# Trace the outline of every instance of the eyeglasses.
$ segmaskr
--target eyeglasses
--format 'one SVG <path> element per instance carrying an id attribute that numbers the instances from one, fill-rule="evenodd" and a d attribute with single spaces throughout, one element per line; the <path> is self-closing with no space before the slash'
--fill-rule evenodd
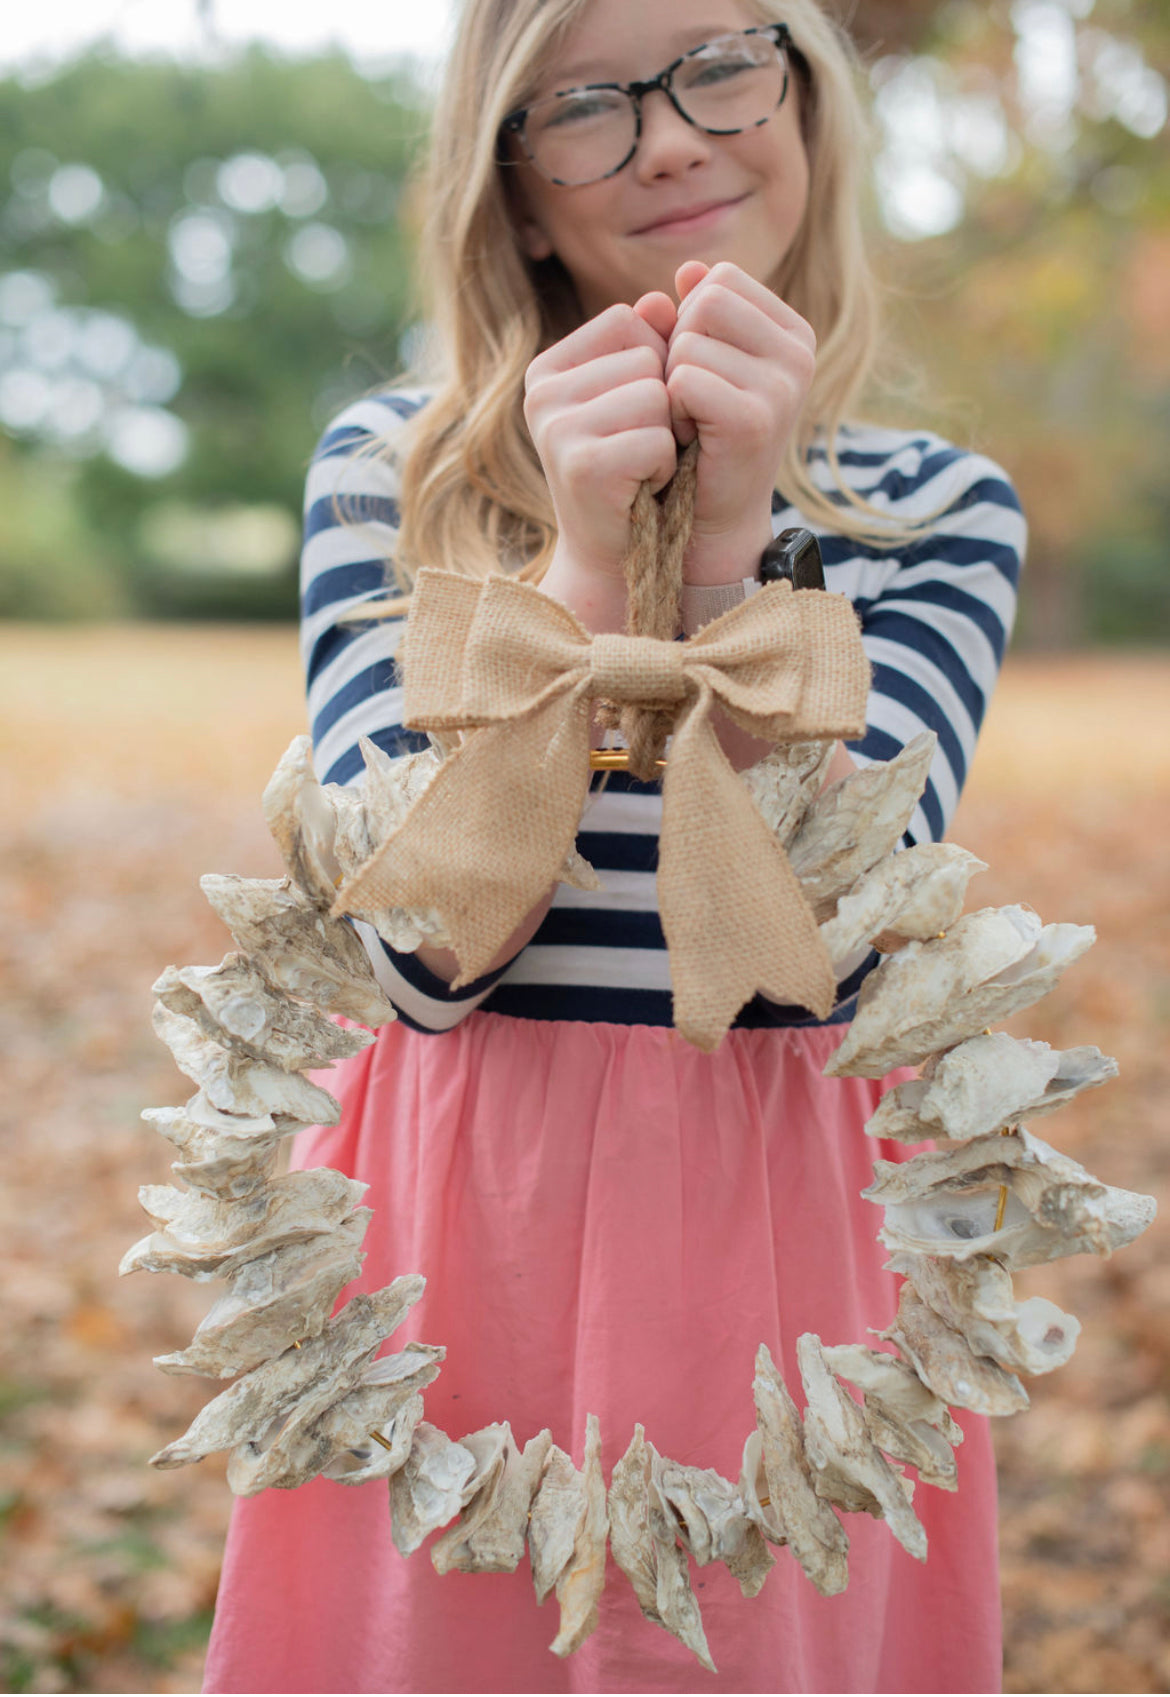
<path id="1" fill-rule="evenodd" d="M 582 186 L 615 175 L 634 157 L 642 132 L 642 99 L 653 90 L 663 91 L 683 120 L 711 135 L 736 134 L 763 124 L 783 102 L 789 89 L 788 49 L 793 48 L 788 26 L 778 23 L 718 37 L 684 54 L 651 79 L 627 84 L 601 83 L 561 91 L 507 115 L 501 126 L 501 138 L 515 134 L 529 161 L 544 176 L 560 186 Z"/>

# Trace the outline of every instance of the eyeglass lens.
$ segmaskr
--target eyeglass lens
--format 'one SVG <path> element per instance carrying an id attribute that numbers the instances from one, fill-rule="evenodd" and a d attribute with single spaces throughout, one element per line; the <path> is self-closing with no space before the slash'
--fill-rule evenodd
<path id="1" fill-rule="evenodd" d="M 740 34 L 717 38 L 687 56 L 670 76 L 670 90 L 677 105 L 696 126 L 711 133 L 735 133 L 763 123 L 784 99 L 787 71 L 783 50 L 768 36 Z M 633 98 L 618 88 L 596 87 L 557 94 L 534 104 L 528 111 L 523 137 L 534 164 L 547 176 L 564 185 L 580 186 L 615 173 L 631 157 L 638 139 L 637 111 Z"/>

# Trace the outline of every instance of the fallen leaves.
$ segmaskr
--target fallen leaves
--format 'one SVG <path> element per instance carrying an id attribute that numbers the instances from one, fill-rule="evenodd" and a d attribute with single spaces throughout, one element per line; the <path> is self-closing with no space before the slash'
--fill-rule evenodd
<path id="1" fill-rule="evenodd" d="M 0 1684 L 13 1691 L 189 1691 L 198 1687 L 230 1503 L 220 1457 L 180 1472 L 152 1473 L 145 1458 L 183 1430 L 208 1395 L 208 1384 L 159 1374 L 150 1358 L 185 1345 L 216 1290 L 173 1278 L 115 1277 L 119 1257 L 145 1230 L 137 1186 L 170 1181 L 167 1144 L 137 1119 L 143 1106 L 182 1101 L 190 1090 L 149 1030 L 149 987 L 166 963 L 217 962 L 229 941 L 198 892 L 198 875 L 213 870 L 279 875 L 258 802 L 275 757 L 304 723 L 293 632 L 134 627 L 111 630 L 0 629 L 0 1048 L 5 1056 L 0 1253 L 6 1324 L 0 1338 Z M 1170 1082 L 1170 672 L 1161 660 L 1010 661 L 952 837 L 991 864 L 971 889 L 971 905 L 1029 901 L 1045 918 L 1095 924 L 1101 941 L 1046 1000 L 1010 1027 L 1061 1047 L 1094 1042 L 1121 1062 L 1121 1078 L 1045 1121 L 1043 1134 L 1112 1183 L 1160 1194 L 1164 1215 L 1140 1241 L 1108 1264 L 1081 1258 L 1020 1276 L 1021 1294 L 1047 1295 L 1086 1325 L 1071 1365 L 1030 1385 L 1031 1412 L 999 1424 L 1009 1691 L 1158 1691 L 1170 1686 L 1170 1264 L 1166 1253 Z"/>

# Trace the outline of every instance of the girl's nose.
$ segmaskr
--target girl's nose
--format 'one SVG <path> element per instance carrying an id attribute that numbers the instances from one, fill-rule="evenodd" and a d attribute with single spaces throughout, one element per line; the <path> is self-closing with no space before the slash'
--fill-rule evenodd
<path id="1" fill-rule="evenodd" d="M 711 137 L 681 116 L 664 90 L 654 88 L 642 100 L 641 133 L 634 163 L 635 174 L 648 181 L 663 175 L 673 175 L 705 162 L 711 155 Z"/>

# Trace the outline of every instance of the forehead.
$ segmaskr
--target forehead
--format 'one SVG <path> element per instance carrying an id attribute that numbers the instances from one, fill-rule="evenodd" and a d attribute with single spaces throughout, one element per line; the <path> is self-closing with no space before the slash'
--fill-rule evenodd
<path id="1" fill-rule="evenodd" d="M 595 80 L 632 80 L 655 73 L 672 60 L 715 35 L 751 27 L 759 18 L 743 0 L 590 0 L 548 60 L 544 79 L 559 83 Z"/>

